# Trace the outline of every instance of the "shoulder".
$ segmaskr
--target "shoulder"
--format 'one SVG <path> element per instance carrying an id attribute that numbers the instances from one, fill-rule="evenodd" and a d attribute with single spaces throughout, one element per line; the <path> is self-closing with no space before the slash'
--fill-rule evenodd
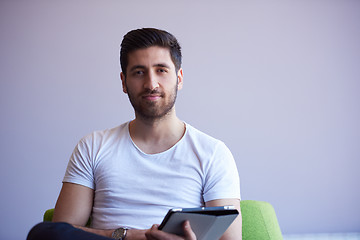
<path id="1" fill-rule="evenodd" d="M 203 132 L 198 129 L 187 123 L 185 123 L 186 125 L 186 130 L 188 135 L 193 138 L 206 140 L 211 142 L 215 142 L 219 141 L 219 140 Z"/>
<path id="2" fill-rule="evenodd" d="M 187 127 L 186 137 L 187 141 L 189 141 L 194 145 L 208 152 L 213 152 L 218 149 L 227 148 L 223 142 L 222 141 L 211 136 L 186 123 L 186 129 Z"/>
<path id="3" fill-rule="evenodd" d="M 120 138 L 124 136 L 128 133 L 128 122 L 127 122 L 115 127 L 102 130 L 93 131 L 93 132 L 86 135 L 80 139 L 79 144 L 80 145 L 92 145 L 90 146 L 98 145 L 102 145 L 105 143 L 116 141 Z"/>

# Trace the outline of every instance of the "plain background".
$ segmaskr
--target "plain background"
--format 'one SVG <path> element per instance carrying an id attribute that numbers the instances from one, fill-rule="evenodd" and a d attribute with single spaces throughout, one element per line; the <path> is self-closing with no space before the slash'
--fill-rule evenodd
<path id="1" fill-rule="evenodd" d="M 0 132 L 1 167 L 0 172 L 1 214 L 0 239 L 24 239 L 31 227 L 42 220 L 43 211 L 55 205 L 68 159 L 77 141 L 86 134 L 96 130 L 114 127 L 133 118 L 133 112 L 126 95 L 122 93 L 119 62 L 119 45 L 125 33 L 135 28 L 154 27 L 165 29 L 177 36 L 183 48 L 184 88 L 178 93 L 177 112 L 180 118 L 212 136 L 224 141 L 233 152 L 240 173 L 242 199 L 269 201 L 274 206 L 283 233 L 360 232 L 360 125 L 360 1 L 353 0 L 255 1 L 157 1 L 8 1 L 0 0 L 0 80 Z"/>

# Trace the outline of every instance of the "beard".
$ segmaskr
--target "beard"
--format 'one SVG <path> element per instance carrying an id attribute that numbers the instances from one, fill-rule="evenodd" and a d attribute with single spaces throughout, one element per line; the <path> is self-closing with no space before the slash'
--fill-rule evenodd
<path id="1" fill-rule="evenodd" d="M 138 95 L 134 93 L 127 88 L 128 92 L 128 96 L 131 103 L 135 111 L 137 117 L 139 117 L 147 121 L 159 120 L 165 117 L 173 108 L 177 97 L 177 93 L 178 89 L 176 84 L 172 91 L 168 94 L 165 93 L 156 89 L 152 90 L 147 89 L 142 92 Z M 160 99 L 156 101 L 147 101 L 141 97 L 148 94 L 155 94 L 160 96 Z"/>

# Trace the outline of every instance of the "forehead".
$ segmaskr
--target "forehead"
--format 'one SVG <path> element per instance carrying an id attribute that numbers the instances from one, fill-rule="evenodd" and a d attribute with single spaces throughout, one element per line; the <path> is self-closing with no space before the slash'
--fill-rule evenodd
<path id="1" fill-rule="evenodd" d="M 165 64 L 171 67 L 171 68 L 175 68 L 175 66 L 171 58 L 170 52 L 171 51 L 167 48 L 156 46 L 136 50 L 128 54 L 128 69 L 134 67 L 132 66 L 140 65 L 145 67 L 149 67 L 154 66 L 160 64 Z"/>

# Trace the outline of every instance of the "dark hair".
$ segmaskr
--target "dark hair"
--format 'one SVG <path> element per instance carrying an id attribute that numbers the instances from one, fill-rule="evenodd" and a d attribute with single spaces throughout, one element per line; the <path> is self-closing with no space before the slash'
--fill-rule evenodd
<path id="1" fill-rule="evenodd" d="M 152 28 L 143 28 L 130 31 L 125 35 L 121 44 L 120 57 L 120 62 L 123 74 L 126 76 L 126 71 L 128 64 L 128 54 L 136 50 L 146 48 L 153 46 L 158 46 L 168 48 L 170 52 L 171 58 L 175 66 L 176 72 L 181 68 L 181 64 L 182 58 L 180 45 L 175 37 L 171 34 L 163 30 Z"/>

